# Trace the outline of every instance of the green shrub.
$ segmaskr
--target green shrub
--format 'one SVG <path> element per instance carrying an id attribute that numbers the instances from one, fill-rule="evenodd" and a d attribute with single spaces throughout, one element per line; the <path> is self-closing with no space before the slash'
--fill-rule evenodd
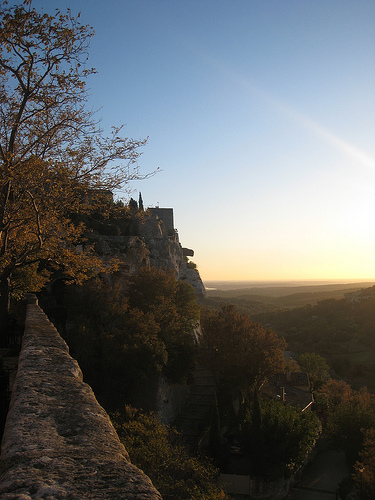
<path id="1" fill-rule="evenodd" d="M 256 406 L 254 402 L 245 415 L 240 434 L 241 445 L 251 464 L 251 473 L 257 476 L 288 476 L 297 471 L 304 462 L 312 449 L 319 434 L 321 427 L 319 419 L 311 412 L 302 412 L 296 408 L 277 401 L 261 402 L 260 413 L 256 410 Z"/>
<path id="2" fill-rule="evenodd" d="M 148 414 L 127 406 L 122 416 L 118 413 L 112 417 L 114 425 L 120 438 L 130 456 L 132 463 L 142 469 L 150 478 L 164 499 L 177 500 L 224 500 L 228 498 L 217 484 L 218 471 L 204 458 L 190 455 L 186 449 L 181 443 L 178 433 L 173 429 L 160 423 L 152 413 Z"/>

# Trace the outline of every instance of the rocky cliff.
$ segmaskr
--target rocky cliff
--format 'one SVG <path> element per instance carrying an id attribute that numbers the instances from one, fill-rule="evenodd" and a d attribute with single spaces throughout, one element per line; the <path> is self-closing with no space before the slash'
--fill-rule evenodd
<path id="1" fill-rule="evenodd" d="M 187 282 L 192 285 L 198 300 L 205 295 L 205 288 L 197 270 L 192 268 L 188 263 L 186 257 L 195 255 L 193 250 L 183 248 L 180 244 L 177 231 L 168 229 L 163 221 L 156 213 L 146 212 L 142 220 L 137 223 L 135 230 L 136 235 L 126 236 L 102 235 L 96 232 L 90 233 L 88 237 L 90 243 L 94 245 L 95 251 L 105 260 L 115 257 L 119 260 L 119 271 L 116 279 L 120 280 L 127 276 L 136 273 L 141 266 L 153 266 L 165 270 L 172 270 L 176 278 Z"/>
<path id="2" fill-rule="evenodd" d="M 177 279 L 185 281 L 192 286 L 198 301 L 205 295 L 205 288 L 198 271 L 189 263 L 187 257 L 194 257 L 194 250 L 183 248 L 179 241 L 178 233 L 173 226 L 173 209 L 156 209 L 144 212 L 141 217 L 135 218 L 131 225 L 131 235 L 105 235 L 95 231 L 87 235 L 89 242 L 94 248 L 96 253 L 105 261 L 109 262 L 114 258 L 118 260 L 118 271 L 108 277 L 112 284 L 117 283 L 121 285 L 126 284 L 128 276 L 134 274 L 143 266 L 148 267 L 152 266 L 167 271 L 172 271 Z M 163 423 L 171 424 L 182 409 L 190 392 L 190 387 L 186 384 L 170 384 L 163 377 L 159 377 L 157 392 L 155 396 L 155 410 L 160 416 Z M 197 344 L 201 336 L 199 324 L 191 333 Z M 165 213 L 167 217 L 165 222 L 162 217 Z"/>

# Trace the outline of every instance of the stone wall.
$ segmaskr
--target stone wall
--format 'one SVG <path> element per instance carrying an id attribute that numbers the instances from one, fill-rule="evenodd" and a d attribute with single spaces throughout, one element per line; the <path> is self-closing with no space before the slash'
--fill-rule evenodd
<path id="1" fill-rule="evenodd" d="M 174 231 L 174 221 L 173 208 L 164 208 L 156 207 L 154 208 L 148 208 L 148 209 L 152 214 L 157 216 L 159 219 L 163 220 L 165 226 L 168 232 L 168 234 L 172 234 Z"/>
<path id="2" fill-rule="evenodd" d="M 82 374 L 77 362 L 69 354 L 68 347 L 38 305 L 35 297 L 28 306 L 25 330 L 19 364 L 3 438 L 0 460 L 0 498 L 4 500 L 59 499 L 80 500 L 84 499 L 149 500 L 161 499 L 160 495 L 144 473 L 131 464 L 128 454 L 120 442 L 107 414 L 97 401 L 91 389 L 82 379 Z"/>

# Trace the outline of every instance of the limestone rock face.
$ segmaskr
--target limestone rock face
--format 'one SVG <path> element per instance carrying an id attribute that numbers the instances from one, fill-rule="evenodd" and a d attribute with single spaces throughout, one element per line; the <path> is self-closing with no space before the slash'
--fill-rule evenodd
<path id="1" fill-rule="evenodd" d="M 168 212 L 168 229 L 158 215 L 159 211 L 151 212 L 137 227 L 137 236 L 120 236 L 88 235 L 97 253 L 105 260 L 115 257 L 119 260 L 119 272 L 107 278 L 121 285 L 128 277 L 135 273 L 143 266 L 148 267 L 152 266 L 167 271 L 172 271 L 177 279 L 189 283 L 193 288 L 198 300 L 205 295 L 205 288 L 197 270 L 190 267 L 187 262 L 186 257 L 194 257 L 194 251 L 181 246 L 177 232 L 173 230 L 173 219 L 170 208 Z M 162 423 L 171 424 L 175 419 L 186 399 L 189 389 L 186 384 L 170 384 L 162 378 L 159 381 L 156 397 L 156 411 L 161 417 Z M 190 332 L 194 342 L 198 344 L 202 335 L 199 325 Z"/>
<path id="2" fill-rule="evenodd" d="M 186 280 L 194 289 L 195 293 L 197 297 L 202 297 L 205 295 L 206 291 L 203 283 L 197 270 L 188 268 L 187 264 L 184 262 L 180 265 L 179 272 L 179 280 Z"/>
<path id="3" fill-rule="evenodd" d="M 185 255 L 194 256 L 193 250 L 182 248 L 177 233 L 172 234 L 168 233 L 162 220 L 155 215 L 146 217 L 139 226 L 137 236 L 111 236 L 95 234 L 88 235 L 89 242 L 94 245 L 95 250 L 105 261 L 115 256 L 119 261 L 119 279 L 134 274 L 143 266 L 149 267 L 151 266 L 168 271 L 172 270 L 176 278 L 188 282 L 193 288 L 198 299 L 205 295 L 205 288 L 197 270 L 189 268 L 185 259 Z"/>
<path id="4" fill-rule="evenodd" d="M 70 357 L 67 346 L 37 304 L 28 305 L 25 332 L 17 376 L 13 387 L 12 398 L 3 438 L 0 465 L 0 498 L 4 500 L 59 499 L 80 500 L 84 499 L 107 500 L 117 499 L 138 500 L 161 500 L 161 496 L 146 475 L 132 464 L 105 411 L 98 403 L 90 387 L 82 381 L 82 373 L 76 361 Z"/>

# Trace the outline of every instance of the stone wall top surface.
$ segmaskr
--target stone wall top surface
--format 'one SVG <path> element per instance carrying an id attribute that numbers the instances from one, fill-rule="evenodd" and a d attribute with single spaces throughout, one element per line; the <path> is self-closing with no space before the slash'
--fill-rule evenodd
<path id="1" fill-rule="evenodd" d="M 85 499 L 130 499 L 154 500 L 162 498 L 147 476 L 132 464 L 111 423 L 107 414 L 97 401 L 91 389 L 82 379 L 82 374 L 77 362 L 70 357 L 67 345 L 37 304 L 29 304 L 22 348 L 20 355 L 18 372 L 13 388 L 12 398 L 3 437 L 0 461 L 0 498 L 5 500 L 52 499 L 80 500 Z"/>

